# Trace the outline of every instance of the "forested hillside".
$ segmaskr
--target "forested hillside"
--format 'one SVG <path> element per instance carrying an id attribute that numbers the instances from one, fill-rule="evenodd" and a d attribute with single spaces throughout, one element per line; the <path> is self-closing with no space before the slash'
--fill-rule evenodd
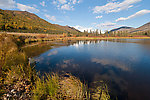
<path id="1" fill-rule="evenodd" d="M 25 32 L 34 33 L 46 33 L 55 34 L 70 33 L 75 34 L 81 32 L 71 27 L 67 26 L 61 26 L 56 24 L 52 24 L 42 19 L 36 15 L 28 12 L 26 11 L 18 11 L 8 10 L 4 10 L 0 9 L 0 31 L 15 32 L 23 32 L 27 33 Z"/>

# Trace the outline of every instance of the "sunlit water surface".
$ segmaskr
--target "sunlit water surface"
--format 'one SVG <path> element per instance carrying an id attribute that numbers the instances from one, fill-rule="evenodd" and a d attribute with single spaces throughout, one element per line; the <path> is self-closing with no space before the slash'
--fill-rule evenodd
<path id="1" fill-rule="evenodd" d="M 85 81 L 89 84 L 93 82 L 102 80 L 108 84 L 109 90 L 111 93 L 112 100 L 118 98 L 118 100 L 150 100 L 150 45 L 150 40 L 112 40 L 110 41 L 98 40 L 96 41 L 78 41 L 68 46 L 62 46 L 58 48 L 51 49 L 48 51 L 36 57 L 34 57 L 37 63 L 36 69 L 41 72 L 58 72 L 62 71 L 71 73 L 76 76 Z"/>

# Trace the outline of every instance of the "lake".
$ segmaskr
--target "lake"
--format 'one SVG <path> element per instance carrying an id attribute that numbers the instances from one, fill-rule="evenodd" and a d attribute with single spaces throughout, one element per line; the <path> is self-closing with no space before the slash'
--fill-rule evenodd
<path id="1" fill-rule="evenodd" d="M 79 78 L 83 81 L 85 82 L 91 87 L 91 83 L 94 82 L 104 81 L 108 86 L 111 96 L 112 99 L 125 100 L 150 100 L 150 94 L 149 96 L 150 90 L 150 40 L 130 39 L 125 39 L 119 40 L 108 40 L 86 41 L 74 41 L 76 42 L 67 41 L 67 45 L 62 46 L 58 46 L 47 50 L 43 53 L 43 52 L 37 56 L 33 57 L 36 61 L 36 69 L 42 73 L 43 72 L 62 72 L 60 71 L 68 72 Z"/>

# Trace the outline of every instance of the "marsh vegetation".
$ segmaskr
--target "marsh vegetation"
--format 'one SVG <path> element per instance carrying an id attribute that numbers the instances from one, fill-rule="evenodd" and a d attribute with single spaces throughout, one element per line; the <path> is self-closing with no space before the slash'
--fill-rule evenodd
<path id="1" fill-rule="evenodd" d="M 50 49 L 55 47 L 59 47 L 66 44 L 63 43 L 41 42 L 35 43 L 37 44 L 27 43 L 25 42 L 27 38 L 22 36 L 18 36 L 5 34 L 1 34 L 0 37 L 0 95 L 1 93 L 0 98 L 3 99 L 30 99 L 37 100 L 50 99 L 54 100 L 59 99 L 88 99 L 93 98 L 93 94 L 90 94 L 90 90 L 88 88 L 88 84 L 83 83 L 80 79 L 74 76 L 70 73 L 66 73 L 64 72 L 60 74 L 61 73 L 52 73 L 54 72 L 46 73 L 46 72 L 41 74 L 40 72 L 36 71 L 35 64 L 28 60 L 31 58 L 40 55 L 40 54 L 45 52 Z M 97 95 L 102 94 L 101 99 L 105 98 L 110 99 L 108 92 L 104 90 L 108 89 L 104 86 L 98 89 L 101 93 Z M 100 98 L 99 95 L 98 98 Z"/>

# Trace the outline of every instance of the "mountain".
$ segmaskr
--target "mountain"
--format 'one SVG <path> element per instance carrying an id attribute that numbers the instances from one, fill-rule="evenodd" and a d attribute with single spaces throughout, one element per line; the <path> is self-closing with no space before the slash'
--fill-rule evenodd
<path id="1" fill-rule="evenodd" d="M 56 27 L 57 27 L 61 29 L 67 30 L 71 32 L 72 31 L 79 32 L 81 32 L 73 27 L 67 26 L 63 26 L 56 24 L 55 23 Z"/>
<path id="2" fill-rule="evenodd" d="M 146 31 L 150 30 L 150 22 L 148 23 L 147 23 L 140 27 L 135 30 L 142 31 Z"/>
<path id="3" fill-rule="evenodd" d="M 111 30 L 111 32 L 116 31 L 129 31 L 134 29 L 135 28 L 124 26 L 117 28 Z"/>
<path id="4" fill-rule="evenodd" d="M 128 27 L 126 26 L 114 29 L 113 29 L 109 32 L 118 31 L 126 31 L 130 33 L 139 32 L 150 31 L 150 22 L 147 23 L 137 28 Z"/>
<path id="5" fill-rule="evenodd" d="M 48 22 L 43 19 L 42 19 L 36 15 L 32 13 L 30 13 L 26 11 L 20 11 L 8 10 L 4 10 L 0 9 L 0 31 L 17 32 L 21 32 L 38 33 L 43 33 L 58 34 L 67 33 L 71 33 L 75 34 L 80 32 L 80 31 L 72 27 L 68 26 L 63 26 L 55 24 L 52 24 Z"/>

